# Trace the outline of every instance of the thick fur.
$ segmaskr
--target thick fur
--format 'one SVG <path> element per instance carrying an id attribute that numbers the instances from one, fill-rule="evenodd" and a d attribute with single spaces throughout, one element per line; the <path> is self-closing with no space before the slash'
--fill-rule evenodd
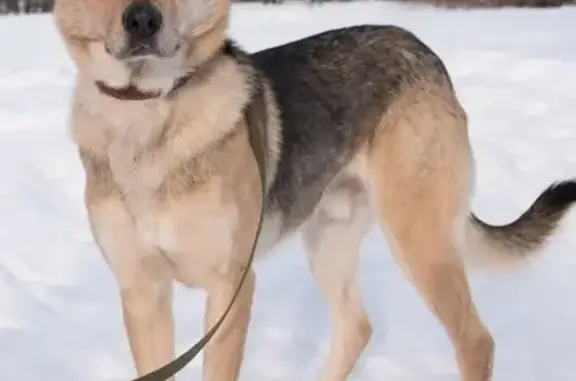
<path id="1" fill-rule="evenodd" d="M 488 225 L 469 212 L 468 199 L 473 183 L 473 164 L 466 118 L 442 61 L 412 33 L 398 27 L 366 25 L 333 30 L 249 55 L 226 38 L 228 3 L 224 0 L 155 0 L 164 19 L 156 41 L 158 56 L 134 60 L 125 57 L 128 41 L 119 21 L 130 0 L 58 0 L 54 18 L 78 70 L 72 110 L 72 130 L 86 174 L 85 200 L 94 237 L 118 282 L 127 334 L 138 374 L 148 373 L 173 359 L 173 327 L 171 311 L 171 280 L 207 290 L 206 328 L 211 327 L 226 306 L 236 286 L 254 238 L 261 199 L 257 167 L 248 142 L 245 113 L 253 114 L 265 125 L 267 138 L 266 160 L 268 189 L 264 201 L 266 216 L 257 254 L 265 255 L 281 241 L 302 232 L 312 271 L 332 313 L 333 343 L 320 381 L 345 381 L 369 339 L 371 328 L 361 303 L 356 273 L 360 243 L 371 225 L 377 220 L 389 239 L 393 252 L 427 305 L 440 320 L 453 344 L 463 381 L 490 381 L 494 345 L 472 302 L 461 258 L 473 255 L 503 263 L 526 258 L 542 249 L 576 198 L 576 182 L 566 181 L 550 186 L 518 220 L 500 227 Z M 204 381 L 234 381 L 240 368 L 255 282 L 251 272 L 230 316 L 204 352 Z M 114 88 L 133 87 L 162 94 L 156 99 L 124 102 L 101 93 L 95 84 L 99 80 Z M 174 85 L 184 74 L 193 74 L 187 84 L 171 94 Z"/>

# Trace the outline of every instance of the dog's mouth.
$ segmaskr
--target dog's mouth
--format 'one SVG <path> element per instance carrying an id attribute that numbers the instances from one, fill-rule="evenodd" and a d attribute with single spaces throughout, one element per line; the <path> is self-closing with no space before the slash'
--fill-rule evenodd
<path id="1" fill-rule="evenodd" d="M 106 52 L 120 61 L 133 61 L 151 59 L 161 59 L 170 58 L 176 55 L 180 49 L 180 44 L 177 44 L 171 52 L 167 52 L 164 50 L 159 48 L 156 44 L 144 43 L 140 43 L 128 47 L 118 52 L 114 52 L 106 45 Z"/>
<path id="2" fill-rule="evenodd" d="M 106 48 L 106 52 L 121 61 L 129 61 L 149 59 L 160 59 L 173 57 L 180 50 L 180 44 L 178 44 L 169 52 L 159 48 L 155 42 L 139 42 L 134 44 L 130 44 L 119 52 L 114 52 L 107 44 Z"/>
<path id="3" fill-rule="evenodd" d="M 119 58 L 123 60 L 137 59 L 150 58 L 162 58 L 165 54 L 158 48 L 156 44 L 141 42 L 128 47 L 125 51 L 121 53 Z"/>

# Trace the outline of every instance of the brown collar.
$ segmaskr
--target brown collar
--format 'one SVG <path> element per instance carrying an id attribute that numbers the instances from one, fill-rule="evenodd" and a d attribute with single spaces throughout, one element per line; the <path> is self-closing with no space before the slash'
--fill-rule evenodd
<path id="1" fill-rule="evenodd" d="M 130 100 L 134 101 L 139 100 L 148 100 L 158 98 L 162 95 L 160 91 L 143 91 L 139 89 L 132 84 L 126 87 L 120 88 L 114 88 L 107 85 L 101 81 L 97 81 L 96 84 L 100 92 L 111 97 L 121 100 Z M 193 74 L 189 74 L 178 79 L 168 94 L 172 94 L 183 86 L 192 78 Z"/>

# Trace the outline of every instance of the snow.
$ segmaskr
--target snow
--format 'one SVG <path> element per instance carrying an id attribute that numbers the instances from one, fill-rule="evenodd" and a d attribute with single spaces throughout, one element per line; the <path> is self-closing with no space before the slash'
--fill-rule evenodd
<path id="1" fill-rule="evenodd" d="M 128 381 L 135 376 L 125 336 L 114 282 L 91 239 L 82 202 L 83 173 L 67 131 L 68 110 L 74 71 L 48 15 L 0 18 L 0 175 L 0 354 L 0 380 L 42 381 Z M 355 2 L 311 7 L 297 4 L 272 6 L 234 5 L 231 32 L 246 49 L 256 50 L 334 27 L 364 23 L 397 24 L 412 30 L 444 59 L 470 118 L 470 135 L 477 162 L 477 190 L 472 204 L 477 213 L 492 223 L 503 223 L 519 215 L 549 182 L 576 175 L 576 113 L 573 109 L 576 90 L 576 10 L 568 8 L 552 10 L 442 11 L 380 3 Z M 496 274 L 472 273 L 474 301 L 497 342 L 494 381 L 576 381 L 576 234 L 576 213 L 571 213 L 563 229 L 539 259 L 522 268 Z M 309 273 L 299 241 L 293 240 L 275 255 L 257 264 L 259 280 L 241 380 L 314 380 L 324 361 L 330 336 L 327 310 Z M 458 381 L 453 352 L 443 331 L 395 265 L 382 234 L 375 228 L 365 240 L 361 267 L 363 295 L 374 329 L 373 338 L 350 380 Z M 200 336 L 204 293 L 178 287 L 175 301 L 179 353 Z M 178 379 L 200 379 L 200 360 L 195 360 Z"/>

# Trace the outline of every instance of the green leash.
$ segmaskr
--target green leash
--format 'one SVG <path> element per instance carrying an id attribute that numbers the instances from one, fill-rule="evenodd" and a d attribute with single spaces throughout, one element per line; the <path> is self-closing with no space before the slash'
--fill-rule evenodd
<path id="1" fill-rule="evenodd" d="M 249 141 L 257 163 L 261 182 L 262 202 L 260 213 L 260 218 L 251 253 L 236 290 L 227 308 L 212 328 L 195 344 L 189 349 L 171 362 L 156 370 L 148 374 L 131 381 L 166 381 L 175 375 L 193 360 L 206 345 L 220 327 L 232 308 L 237 298 L 251 267 L 255 254 L 257 242 L 261 231 L 264 215 L 264 202 L 266 195 L 266 163 L 265 165 L 267 143 L 266 136 L 266 110 L 262 88 L 256 88 L 252 103 L 246 106 L 245 115 L 249 136 Z"/>

